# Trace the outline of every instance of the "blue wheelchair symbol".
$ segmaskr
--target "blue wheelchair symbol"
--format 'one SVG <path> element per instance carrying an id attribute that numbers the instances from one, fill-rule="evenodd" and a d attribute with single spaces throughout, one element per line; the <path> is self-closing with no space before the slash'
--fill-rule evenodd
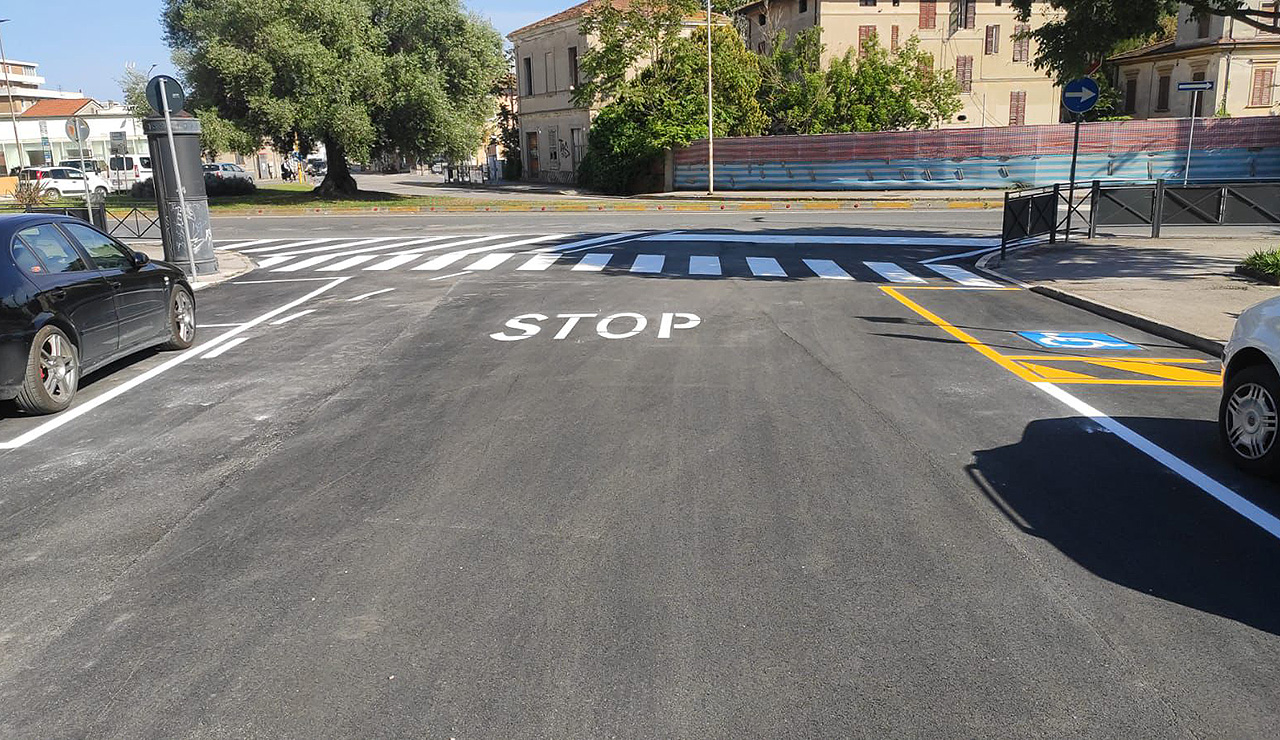
<path id="1" fill-rule="evenodd" d="M 1141 350 L 1139 346 L 1119 339 L 1109 334 L 1097 332 L 1018 332 L 1019 335 L 1043 347 L 1055 349 L 1098 350 Z"/>

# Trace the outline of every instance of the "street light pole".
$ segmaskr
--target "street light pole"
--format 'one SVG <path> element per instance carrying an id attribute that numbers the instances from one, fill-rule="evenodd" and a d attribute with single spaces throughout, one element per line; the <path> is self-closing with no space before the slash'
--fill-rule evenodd
<path id="1" fill-rule="evenodd" d="M 19 136 L 14 107 L 12 91 L 12 85 L 10 81 L 7 56 L 4 52 L 2 34 L 0 34 L 0 60 L 3 64 L 10 116 L 12 124 L 15 141 L 15 155 L 18 160 L 16 166 L 22 167 L 22 149 Z M 0 20 L 0 25 L 12 19 L 4 18 Z"/>
<path id="2" fill-rule="evenodd" d="M 713 93 L 712 62 L 712 9 L 711 0 L 707 0 L 707 76 L 708 124 L 708 172 L 709 180 L 708 195 L 714 195 L 714 154 Z"/>

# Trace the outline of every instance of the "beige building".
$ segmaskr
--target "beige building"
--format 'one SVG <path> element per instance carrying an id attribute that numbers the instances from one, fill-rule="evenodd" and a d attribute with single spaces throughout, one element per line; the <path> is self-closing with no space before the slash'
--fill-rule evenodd
<path id="1" fill-rule="evenodd" d="M 1116 85 L 1122 95 L 1124 112 L 1138 119 L 1191 116 L 1194 93 L 1178 91 L 1178 83 L 1207 80 L 1214 82 L 1214 91 L 1200 94 L 1198 116 L 1211 116 L 1221 110 L 1234 117 L 1276 115 L 1276 71 L 1280 56 L 1280 35 L 1262 32 L 1232 19 L 1216 16 L 1194 16 L 1188 6 L 1184 5 L 1179 10 L 1176 38 L 1112 57 Z M 1274 10 L 1277 2 L 1262 0 L 1246 0 L 1250 8 Z"/>
<path id="2" fill-rule="evenodd" d="M 1036 41 L 1014 37 L 1043 23 L 1049 11 L 1047 3 L 1036 3 L 1029 24 L 1019 23 L 1009 0 L 783 0 L 762 0 L 737 9 L 749 48 L 764 53 L 779 30 L 785 29 L 789 36 L 816 25 L 821 27 L 825 46 L 824 63 L 859 47 L 874 33 L 884 47 L 895 48 L 913 35 L 919 37 L 922 49 L 932 54 L 936 63 L 954 70 L 961 86 L 963 109 L 944 127 L 977 127 L 1058 123 L 1060 119 L 1060 91 L 1051 79 L 1030 64 L 1036 52 Z"/>
<path id="3" fill-rule="evenodd" d="M 3 59 L 0 63 L 0 113 L 9 114 L 11 98 L 13 112 L 21 114 L 40 101 L 68 99 L 80 99 L 84 97 L 82 93 L 47 89 L 42 87 L 47 80 L 37 72 L 38 67 L 37 63 Z M 8 87 L 3 86 L 7 77 Z"/>
<path id="4" fill-rule="evenodd" d="M 523 165 L 523 179 L 562 183 L 575 182 L 578 166 L 586 149 L 588 130 L 596 109 L 574 106 L 571 95 L 579 83 L 578 61 L 590 42 L 579 30 L 582 18 L 597 0 L 587 1 L 512 32 L 507 37 L 513 42 L 517 83 L 516 107 L 519 112 Z M 706 28 L 705 17 L 691 17 L 686 20 L 686 32 Z M 629 0 L 610 0 L 615 7 L 624 10 L 629 6 Z M 728 24 L 728 19 L 717 15 L 717 23 Z"/>

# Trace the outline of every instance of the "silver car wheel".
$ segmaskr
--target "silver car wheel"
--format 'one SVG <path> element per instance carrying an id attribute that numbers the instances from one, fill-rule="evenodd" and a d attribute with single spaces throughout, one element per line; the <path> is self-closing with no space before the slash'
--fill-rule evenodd
<path id="1" fill-rule="evenodd" d="M 1233 392 L 1227 404 L 1226 424 L 1228 442 L 1236 453 L 1249 460 L 1256 460 L 1267 454 L 1274 445 L 1280 420 L 1275 399 L 1267 389 L 1257 383 L 1244 383 Z"/>
<path id="2" fill-rule="evenodd" d="M 191 296 L 184 290 L 175 290 L 174 305 L 174 333 L 184 342 L 190 342 L 193 338 L 196 330 L 194 306 Z"/>
<path id="3" fill-rule="evenodd" d="M 75 393 L 78 376 L 78 370 L 73 349 L 64 337 L 56 333 L 50 335 L 43 344 L 40 351 L 41 380 L 48 395 L 55 400 L 61 400 Z"/>

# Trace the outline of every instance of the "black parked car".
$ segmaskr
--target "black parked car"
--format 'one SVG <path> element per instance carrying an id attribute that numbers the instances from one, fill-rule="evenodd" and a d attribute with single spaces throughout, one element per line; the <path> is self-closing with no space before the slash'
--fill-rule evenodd
<path id="1" fill-rule="evenodd" d="M 72 402 L 81 376 L 129 354 L 154 346 L 181 350 L 193 345 L 196 326 L 193 294 L 185 275 L 176 267 L 135 252 L 81 220 L 61 215 L 18 214 L 0 216 L 0 400 L 15 399 L 20 408 L 31 413 L 51 413 L 65 409 Z"/>

